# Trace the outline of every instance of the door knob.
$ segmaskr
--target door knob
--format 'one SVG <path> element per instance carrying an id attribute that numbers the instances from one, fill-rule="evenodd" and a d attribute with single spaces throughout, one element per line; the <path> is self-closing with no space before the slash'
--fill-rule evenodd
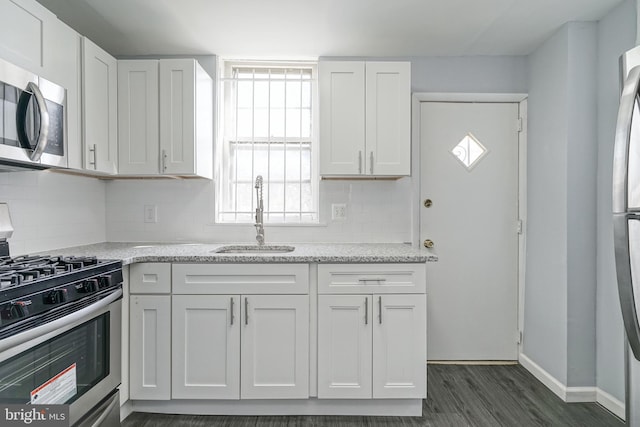
<path id="1" fill-rule="evenodd" d="M 434 242 L 432 240 L 428 239 L 424 240 L 423 244 L 425 248 L 429 248 L 430 249 L 434 247 Z"/>
<path id="2" fill-rule="evenodd" d="M 432 205 L 432 200 L 430 199 L 425 199 L 423 204 L 424 204 L 425 209 L 426 208 L 430 208 Z"/>

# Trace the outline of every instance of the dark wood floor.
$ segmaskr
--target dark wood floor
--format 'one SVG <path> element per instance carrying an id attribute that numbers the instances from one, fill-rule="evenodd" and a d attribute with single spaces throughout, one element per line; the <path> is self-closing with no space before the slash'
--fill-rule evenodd
<path id="1" fill-rule="evenodd" d="M 201 427 L 208 426 L 251 427 L 255 426 L 284 427 L 304 426 L 315 427 L 379 426 L 383 427 L 436 426 L 450 427 L 465 426 L 509 427 L 548 426 L 603 427 L 624 425 L 619 419 L 595 403 L 578 403 L 566 404 L 519 365 L 499 366 L 453 365 L 428 365 L 428 398 L 423 402 L 423 417 L 348 417 L 326 416 L 266 416 L 262 417 L 248 416 L 188 416 L 133 413 L 123 423 L 123 427 Z"/>

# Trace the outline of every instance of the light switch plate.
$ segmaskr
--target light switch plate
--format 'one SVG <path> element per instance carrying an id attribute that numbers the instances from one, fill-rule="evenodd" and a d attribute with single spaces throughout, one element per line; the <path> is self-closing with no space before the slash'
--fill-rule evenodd
<path id="1" fill-rule="evenodd" d="M 147 223 L 157 223 L 158 218 L 157 215 L 157 205 L 145 205 L 144 208 L 144 222 Z"/>
<path id="2" fill-rule="evenodd" d="M 333 204 L 331 205 L 332 209 L 332 220 L 337 220 L 342 221 L 346 220 L 347 216 L 347 208 L 346 204 Z"/>

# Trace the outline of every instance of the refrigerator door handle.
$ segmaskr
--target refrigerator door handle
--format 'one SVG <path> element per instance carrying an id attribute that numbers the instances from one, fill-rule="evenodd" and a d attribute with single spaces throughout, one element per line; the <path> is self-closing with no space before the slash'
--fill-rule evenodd
<path id="1" fill-rule="evenodd" d="M 629 150 L 631 139 L 632 120 L 640 83 L 640 65 L 631 69 L 626 80 L 625 80 L 621 96 L 616 126 L 615 137 L 613 167 L 613 213 L 623 213 L 627 211 L 628 203 L 628 178 Z"/>
<path id="2" fill-rule="evenodd" d="M 623 214 L 613 214 L 615 253 L 615 259 L 618 287 L 618 291 L 623 319 L 624 326 L 630 347 L 636 359 L 640 360 L 640 326 L 638 322 L 638 313 L 636 308 L 631 263 L 629 236 L 629 221 L 640 221 L 640 215 L 636 213 Z"/>

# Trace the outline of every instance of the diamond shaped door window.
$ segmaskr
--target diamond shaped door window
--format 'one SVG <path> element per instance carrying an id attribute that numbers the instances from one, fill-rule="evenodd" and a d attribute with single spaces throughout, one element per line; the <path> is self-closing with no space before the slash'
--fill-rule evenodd
<path id="1" fill-rule="evenodd" d="M 468 132 L 467 134 L 456 146 L 452 148 L 451 152 L 469 172 L 474 167 L 475 167 L 480 160 L 487 154 L 488 150 L 479 142 L 475 136 Z"/>

